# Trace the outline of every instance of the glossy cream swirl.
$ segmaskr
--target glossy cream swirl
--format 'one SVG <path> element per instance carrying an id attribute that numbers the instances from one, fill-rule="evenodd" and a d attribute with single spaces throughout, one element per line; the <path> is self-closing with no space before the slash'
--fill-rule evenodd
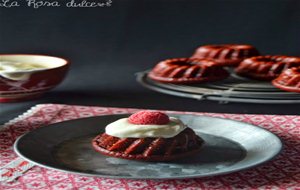
<path id="1" fill-rule="evenodd" d="M 47 67 L 40 64 L 34 63 L 14 62 L 6 61 L 0 61 L 0 76 L 13 80 L 27 80 L 30 76 L 30 71 L 34 71 L 43 69 L 47 68 Z"/>
<path id="2" fill-rule="evenodd" d="M 175 136 L 185 129 L 187 127 L 186 125 L 182 123 L 182 121 L 176 118 L 172 117 L 170 117 L 170 121 L 168 124 L 162 125 L 138 125 L 128 122 L 128 118 L 123 118 L 116 121 L 106 126 L 105 130 L 106 134 L 117 137 L 122 138 L 138 138 L 155 137 L 170 138 Z"/>
<path id="3" fill-rule="evenodd" d="M 40 64 L 34 63 L 30 63 L 16 62 L 4 61 L 0 61 L 0 71 L 11 72 L 20 71 L 24 71 L 40 69 L 46 68 L 46 67 Z"/>

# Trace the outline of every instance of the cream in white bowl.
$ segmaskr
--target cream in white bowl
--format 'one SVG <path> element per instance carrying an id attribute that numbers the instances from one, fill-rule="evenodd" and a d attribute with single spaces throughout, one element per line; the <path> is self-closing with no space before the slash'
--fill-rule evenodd
<path id="1" fill-rule="evenodd" d="M 68 71 L 70 65 L 69 61 L 62 58 L 44 55 L 22 54 L 0 54 L 0 102 L 14 102 L 36 98 L 53 88 L 63 81 Z"/>
<path id="2" fill-rule="evenodd" d="M 55 57 L 38 55 L 0 55 L 0 75 L 8 79 L 15 80 L 25 80 L 29 78 L 31 74 L 32 73 L 43 70 L 60 67 L 68 63 L 67 62 L 67 61 L 63 59 Z"/>

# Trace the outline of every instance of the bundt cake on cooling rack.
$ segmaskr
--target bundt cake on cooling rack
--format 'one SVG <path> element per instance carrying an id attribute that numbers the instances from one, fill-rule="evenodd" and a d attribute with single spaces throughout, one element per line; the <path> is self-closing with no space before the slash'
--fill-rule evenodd
<path id="1" fill-rule="evenodd" d="M 277 78 L 272 81 L 272 84 L 276 87 L 281 89 L 285 91 L 296 92 L 300 93 L 300 65 L 299 67 L 295 67 L 288 69 L 284 70 Z"/>
<path id="2" fill-rule="evenodd" d="M 224 45 L 209 45 L 201 46 L 197 48 L 192 56 L 192 58 L 205 58 L 212 59 L 222 66 L 236 66 L 243 60 L 250 57 L 256 56 L 260 55 L 259 54 L 258 50 L 254 47 L 250 45 L 227 44 L 222 44 Z"/>
<path id="3" fill-rule="evenodd" d="M 229 76 L 229 73 L 223 68 L 219 66 L 212 60 L 192 58 L 177 58 L 173 59 L 168 59 L 160 62 L 149 72 L 148 77 L 156 81 L 168 83 L 196 83 L 214 81 L 223 79 Z"/>
<path id="4" fill-rule="evenodd" d="M 92 144 L 95 150 L 101 153 L 109 156 L 133 160 L 150 161 L 169 161 L 187 157 L 198 152 L 203 144 L 203 140 L 198 136 L 197 136 L 193 130 L 185 125 L 178 118 L 170 117 L 163 113 L 155 111 L 141 111 L 132 115 L 128 118 L 122 118 L 106 126 L 105 132 L 99 135 L 93 139 Z"/>
<path id="5" fill-rule="evenodd" d="M 259 56 L 246 59 L 240 63 L 238 67 L 234 70 L 238 75 L 254 79 L 261 80 L 271 80 L 279 76 L 281 72 L 288 68 L 300 66 L 300 58 L 298 57 L 286 56 L 280 56 L 276 55 L 278 56 Z"/>

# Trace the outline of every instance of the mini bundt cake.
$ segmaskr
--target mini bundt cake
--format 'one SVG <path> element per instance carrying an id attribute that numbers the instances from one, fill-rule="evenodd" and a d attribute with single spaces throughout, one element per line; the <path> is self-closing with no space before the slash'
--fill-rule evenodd
<path id="1" fill-rule="evenodd" d="M 242 62 L 240 64 L 235 70 L 235 71 L 238 75 L 254 79 L 261 80 L 271 80 L 279 76 L 285 69 L 297 66 L 300 66 L 300 58 L 298 57 L 284 56 L 256 56 L 258 57 L 254 57 L 246 59 Z"/>
<path id="2" fill-rule="evenodd" d="M 192 57 L 193 58 L 199 58 L 212 59 L 222 66 L 236 66 L 242 61 L 247 58 L 255 56 L 258 56 L 259 54 L 258 50 L 254 47 L 250 45 L 227 44 L 222 44 L 224 45 L 207 45 L 198 47 Z"/>
<path id="3" fill-rule="evenodd" d="M 200 149 L 204 141 L 198 136 L 197 136 L 193 130 L 185 125 L 178 119 L 173 117 L 169 117 L 165 114 L 155 111 L 140 111 L 127 118 L 120 119 L 106 126 L 105 132 L 99 135 L 93 139 L 92 144 L 95 150 L 103 154 L 114 157 L 144 161 L 168 161 L 183 158 L 199 152 Z"/>
<path id="4" fill-rule="evenodd" d="M 276 87 L 281 89 L 285 91 L 296 92 L 300 93 L 300 65 L 299 67 L 295 67 L 288 69 L 284 70 L 277 78 L 272 81 L 272 84 Z"/>
<path id="5" fill-rule="evenodd" d="M 179 58 L 175 59 L 170 59 L 160 62 L 149 72 L 148 77 L 152 79 L 160 82 L 171 83 L 196 83 L 214 81 L 223 79 L 229 76 L 229 73 L 223 68 L 217 65 L 214 61 L 205 59 L 187 58 Z"/>

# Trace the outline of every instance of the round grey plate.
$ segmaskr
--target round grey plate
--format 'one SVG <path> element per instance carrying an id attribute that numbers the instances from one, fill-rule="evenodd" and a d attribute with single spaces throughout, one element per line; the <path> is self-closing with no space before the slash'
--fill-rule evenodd
<path id="1" fill-rule="evenodd" d="M 109 115 L 103 116 L 80 119 L 53 124 L 48 126 L 39 128 L 20 137 L 15 143 L 14 147 L 17 154 L 25 159 L 38 165 L 44 167 L 78 174 L 112 178 L 153 179 L 164 179 L 205 177 L 229 173 L 256 166 L 271 159 L 279 153 L 282 147 L 282 144 L 279 138 L 270 132 L 258 127 L 248 124 L 231 120 L 211 117 L 188 115 L 172 115 L 179 118 L 196 132 L 200 136 L 206 141 L 200 152 L 192 157 L 172 162 L 163 162 L 155 163 L 134 161 L 114 158 L 105 156 L 93 150 L 91 143 L 92 138 L 98 134 L 103 132 L 107 124 L 120 118 L 127 117 L 127 115 Z"/>

